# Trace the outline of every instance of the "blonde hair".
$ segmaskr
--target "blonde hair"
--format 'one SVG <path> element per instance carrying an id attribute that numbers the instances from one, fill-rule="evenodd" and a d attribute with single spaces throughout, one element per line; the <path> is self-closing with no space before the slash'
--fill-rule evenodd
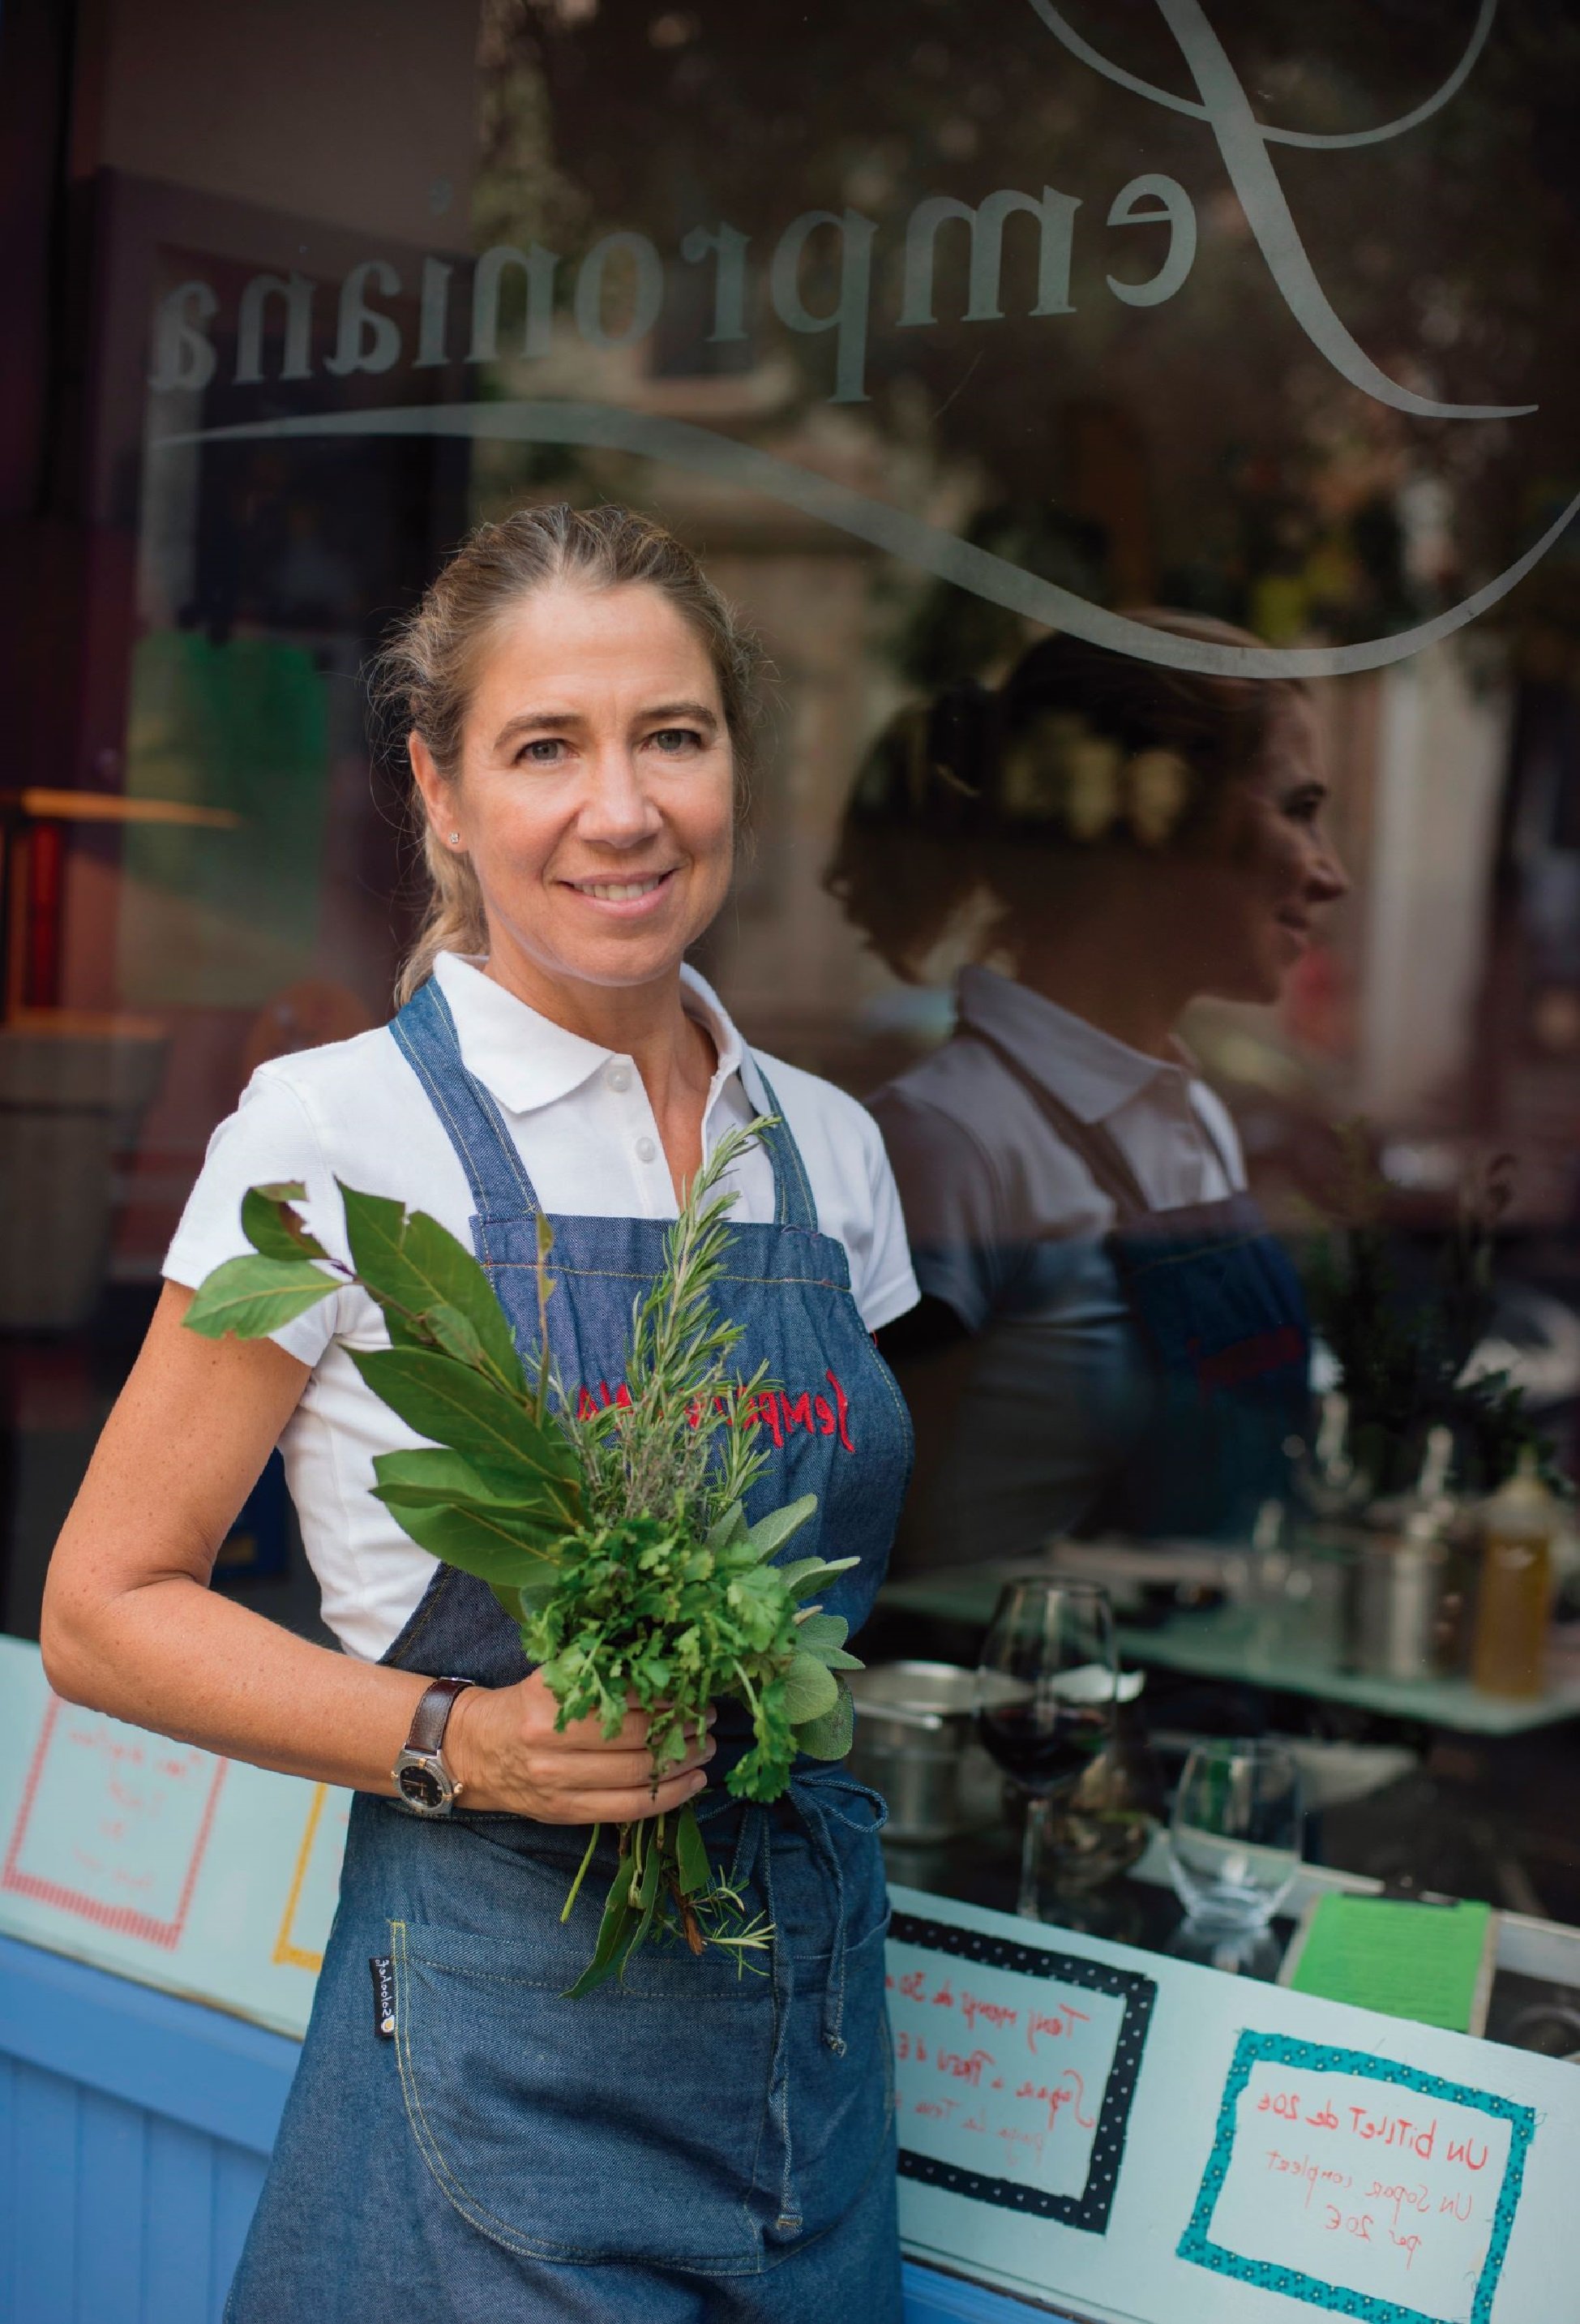
<path id="1" fill-rule="evenodd" d="M 523 509 L 473 531 L 435 578 L 414 610 L 393 628 L 371 668 L 370 692 L 386 733 L 403 749 L 413 731 L 424 741 L 441 775 L 453 779 L 458 770 L 464 722 L 480 656 L 491 632 L 513 604 L 539 587 L 565 580 L 594 590 L 641 584 L 659 589 L 704 644 L 718 684 L 739 781 L 750 774 L 767 657 L 688 549 L 656 521 L 616 505 L 581 510 L 562 504 Z M 427 908 L 396 982 L 396 1005 L 402 1005 L 430 974 L 440 952 L 479 953 L 487 947 L 482 897 L 470 861 L 444 845 L 428 823 L 413 776 L 412 791 L 428 886 Z"/>

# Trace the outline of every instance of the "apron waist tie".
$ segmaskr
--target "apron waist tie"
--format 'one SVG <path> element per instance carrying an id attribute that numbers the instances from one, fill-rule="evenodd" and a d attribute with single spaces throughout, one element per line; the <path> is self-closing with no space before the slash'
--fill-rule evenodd
<path id="1" fill-rule="evenodd" d="M 775 2230 L 791 2236 L 802 2227 L 802 2211 L 795 2186 L 788 2068 L 796 1974 L 794 1951 L 777 1933 L 773 1877 L 773 1809 L 756 1803 L 736 1803 L 727 1796 L 698 1805 L 698 1820 L 703 1830 L 731 1808 L 739 1807 L 741 1821 L 730 1876 L 730 1886 L 740 1890 L 757 1874 L 768 1917 L 776 1925 L 771 1950 L 776 2021 L 768 2089 L 768 2111 L 778 2130 L 783 2161 Z M 820 2028 L 822 2041 L 837 2057 L 847 2054 L 842 2028 L 845 1998 L 848 1932 L 846 1886 L 839 1853 L 819 1792 L 828 1780 L 793 1775 L 784 1800 L 802 1822 L 812 1855 L 831 1890 L 833 1912 Z"/>

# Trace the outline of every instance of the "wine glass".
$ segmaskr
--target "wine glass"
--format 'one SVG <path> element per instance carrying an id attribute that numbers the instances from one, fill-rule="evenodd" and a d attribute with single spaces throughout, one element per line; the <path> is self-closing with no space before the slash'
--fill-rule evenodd
<path id="1" fill-rule="evenodd" d="M 1171 1871 L 1191 1927 L 1205 1932 L 1249 1932 L 1263 1929 L 1273 1916 L 1293 1882 L 1301 1858 L 1302 1811 L 1299 1767 L 1289 1750 L 1267 1742 L 1227 1739 L 1202 1742 L 1190 1753 L 1176 1796 L 1170 1831 Z"/>
<path id="2" fill-rule="evenodd" d="M 1106 1747 L 1114 1732 L 1117 1678 L 1111 1606 L 1106 1591 L 1090 1584 L 1032 1578 L 1008 1581 L 1003 1587 L 982 1647 L 978 1676 L 978 1729 L 983 1746 L 1003 1772 L 1028 1795 L 1018 1910 L 1023 1917 L 1039 1919 L 1039 1879 L 1046 1845 L 1049 1801 L 1073 1789 L 1089 1766 Z"/>

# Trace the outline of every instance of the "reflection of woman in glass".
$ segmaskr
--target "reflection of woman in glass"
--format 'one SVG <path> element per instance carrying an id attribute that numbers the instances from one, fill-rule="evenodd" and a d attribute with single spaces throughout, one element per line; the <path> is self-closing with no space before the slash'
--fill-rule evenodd
<path id="1" fill-rule="evenodd" d="M 1346 881 L 1320 826 L 1325 798 L 1313 708 L 1302 687 L 1178 672 L 1058 635 L 1030 648 L 997 691 L 958 687 L 896 720 L 868 757 L 850 801 L 829 884 L 887 964 L 911 982 L 945 938 L 1007 961 L 1014 975 L 966 967 L 952 1038 L 873 1099 L 902 1190 L 923 1300 L 891 1348 L 916 1409 L 924 1462 L 907 1527 L 910 1559 L 932 1563 L 1023 1550 L 1053 1532 L 1109 1530 L 1171 1536 L 1242 1532 L 1283 1480 L 1283 1441 L 1305 1420 L 1309 1332 L 1294 1271 L 1250 1201 L 1235 1129 L 1175 1036 L 1180 1016 L 1199 995 L 1271 1003 Z M 1219 624 L 1154 613 L 1158 630 L 1249 643 Z"/>

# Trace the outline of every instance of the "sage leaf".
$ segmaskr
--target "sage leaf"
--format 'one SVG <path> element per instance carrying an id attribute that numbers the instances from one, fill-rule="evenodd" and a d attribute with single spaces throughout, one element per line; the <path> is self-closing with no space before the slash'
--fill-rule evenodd
<path id="1" fill-rule="evenodd" d="M 843 1646 L 849 1632 L 849 1624 L 845 1618 L 813 1609 L 797 1617 L 796 1641 L 799 1646 L 815 1652 L 824 1648 L 836 1649 Z"/>
<path id="2" fill-rule="evenodd" d="M 748 1536 L 759 1561 L 768 1559 L 812 1517 L 817 1507 L 817 1495 L 808 1493 L 795 1501 L 767 1513 L 749 1527 Z"/>
<path id="3" fill-rule="evenodd" d="M 784 1585 L 795 1599 L 804 1599 L 825 1581 L 858 1564 L 859 1559 L 852 1558 L 831 1561 L 813 1557 L 788 1563 L 776 1570 Z"/>
<path id="4" fill-rule="evenodd" d="M 814 1655 L 798 1649 L 791 1659 L 785 1677 L 785 1705 L 793 1726 L 820 1718 L 834 1708 L 838 1699 L 838 1683 L 832 1673 Z"/>
<path id="5" fill-rule="evenodd" d="M 854 1734 L 854 1703 L 847 1683 L 836 1679 L 837 1699 L 831 1709 L 795 1729 L 797 1748 L 810 1756 L 825 1760 L 843 1759 L 850 1749 Z"/>
<path id="6" fill-rule="evenodd" d="M 749 1537 L 743 1508 L 739 1501 L 731 1503 L 718 1518 L 704 1536 L 704 1546 L 716 1553 Z"/>
<path id="7" fill-rule="evenodd" d="M 188 1329 L 215 1341 L 231 1335 L 246 1340 L 263 1338 L 337 1291 L 337 1281 L 308 1259 L 282 1260 L 261 1256 L 242 1256 L 225 1262 L 210 1273 L 195 1295 L 183 1320 Z"/>

